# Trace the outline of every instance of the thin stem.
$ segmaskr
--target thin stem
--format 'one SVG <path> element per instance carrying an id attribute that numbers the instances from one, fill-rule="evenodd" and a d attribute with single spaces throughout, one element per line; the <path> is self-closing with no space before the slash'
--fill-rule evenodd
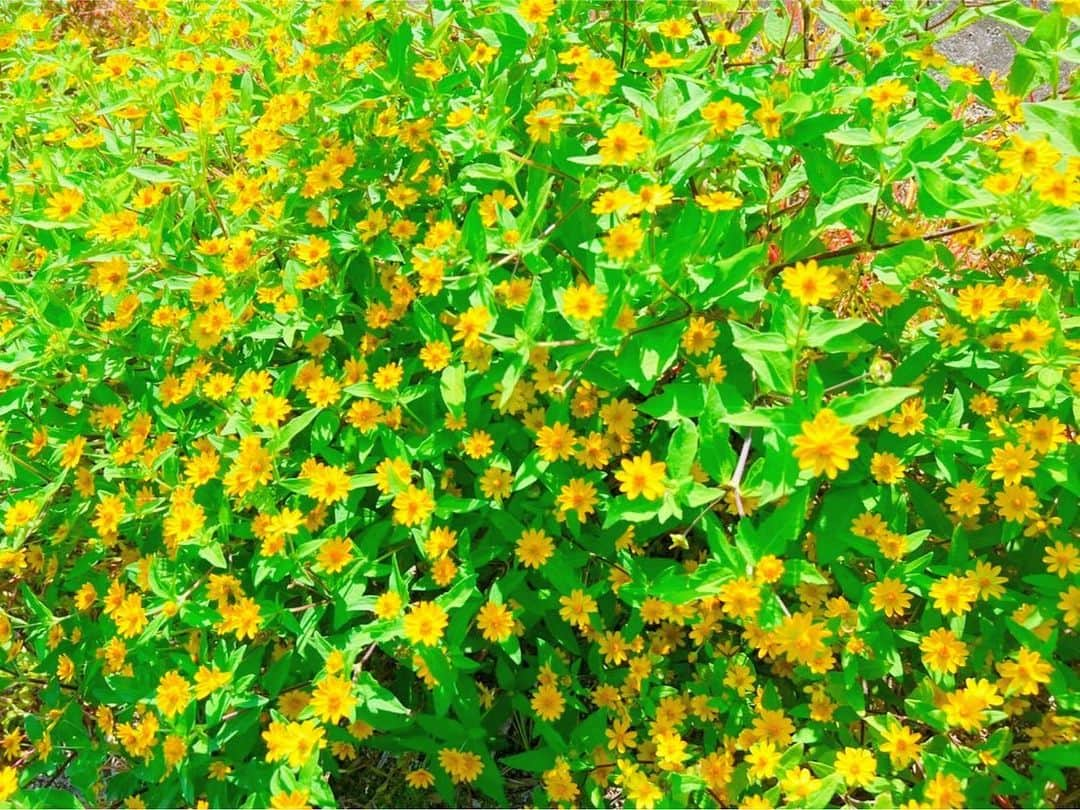
<path id="1" fill-rule="evenodd" d="M 752 441 L 752 429 L 749 430 L 741 448 L 739 458 L 731 479 L 730 484 L 733 489 L 737 509 L 740 517 L 745 515 L 744 507 L 742 502 L 740 485 L 746 466 Z"/>
<path id="2" fill-rule="evenodd" d="M 623 0 L 623 15 L 622 38 L 620 60 L 620 69 L 624 69 L 628 43 L 629 17 L 629 0 Z"/>
<path id="3" fill-rule="evenodd" d="M 949 228 L 940 231 L 910 239 L 892 241 L 876 245 L 863 242 L 850 245 L 837 249 L 822 252 L 799 260 L 804 262 L 815 261 L 826 261 L 831 259 L 844 257 L 861 253 L 872 253 L 918 241 L 930 241 L 944 238 L 982 228 L 987 223 L 977 222 Z M 792 264 L 791 260 L 768 266 L 765 271 L 765 280 L 767 284 L 786 267 Z"/>

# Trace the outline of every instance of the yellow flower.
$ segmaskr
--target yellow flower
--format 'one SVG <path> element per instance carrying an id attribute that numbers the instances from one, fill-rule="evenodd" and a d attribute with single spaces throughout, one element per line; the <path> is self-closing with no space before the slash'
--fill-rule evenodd
<path id="1" fill-rule="evenodd" d="M 920 433 L 927 418 L 922 398 L 915 398 L 907 401 L 902 404 L 899 411 L 889 417 L 889 430 L 896 435 L 903 437 Z"/>
<path id="2" fill-rule="evenodd" d="M 437 645 L 440 641 L 448 623 L 448 616 L 445 610 L 435 602 L 427 601 L 410 605 L 404 619 L 403 629 L 405 637 L 410 643 L 431 646 Z"/>
<path id="3" fill-rule="evenodd" d="M 611 258 L 615 260 L 624 260 L 633 257 L 639 250 L 644 240 L 644 234 L 637 220 L 632 219 L 617 225 L 608 232 L 604 239 L 604 251 Z"/>
<path id="4" fill-rule="evenodd" d="M 941 674 L 950 674 L 955 672 L 964 665 L 967 659 L 968 651 L 967 645 L 962 641 L 950 630 L 942 628 L 932 630 L 921 640 L 920 647 L 924 663 L 929 669 Z"/>
<path id="5" fill-rule="evenodd" d="M 727 191 L 714 191 L 712 192 L 698 194 L 695 198 L 696 202 L 710 212 L 715 213 L 737 209 L 741 206 L 743 199 Z"/>
<path id="6" fill-rule="evenodd" d="M 671 204 L 673 197 L 672 187 L 668 185 L 650 184 L 641 188 L 638 192 L 638 199 L 637 204 L 641 209 L 650 213 L 654 213 L 661 208 Z"/>
<path id="7" fill-rule="evenodd" d="M 892 79 L 876 84 L 867 91 L 867 97 L 871 99 L 873 109 L 878 112 L 886 112 L 901 103 L 910 91 L 908 87 L 897 79 Z"/>
<path id="8" fill-rule="evenodd" d="M 309 810 L 310 806 L 308 802 L 309 798 L 309 791 L 305 789 L 298 789 L 291 791 L 279 791 L 272 794 L 270 801 L 270 807 L 274 810 Z"/>
<path id="9" fill-rule="evenodd" d="M 418 64 L 414 69 L 414 73 L 417 77 L 427 79 L 433 82 L 437 82 L 447 75 L 449 71 L 443 63 L 437 60 L 426 60 Z"/>
<path id="10" fill-rule="evenodd" d="M 985 497 L 986 489 L 973 482 L 966 480 L 960 480 L 956 486 L 946 488 L 949 495 L 946 499 L 946 503 L 952 512 L 961 517 L 976 517 L 980 514 L 981 506 L 989 502 Z"/>
<path id="11" fill-rule="evenodd" d="M 623 459 L 621 463 L 621 470 L 615 473 L 615 477 L 621 484 L 621 490 L 629 499 L 634 500 L 640 496 L 650 501 L 660 499 L 664 494 L 666 490 L 664 479 L 666 475 L 666 466 L 664 462 L 653 462 L 650 450 L 632 459 Z"/>
<path id="12" fill-rule="evenodd" d="M 562 512 L 575 511 L 579 520 L 585 520 L 588 515 L 594 512 L 597 499 L 597 492 L 593 484 L 583 479 L 574 478 L 561 488 L 557 501 L 558 506 Z"/>
<path id="13" fill-rule="evenodd" d="M 757 782 L 772 778 L 780 761 L 781 756 L 774 743 L 764 740 L 753 743 L 746 756 L 746 761 L 749 767 L 748 774 L 751 781 Z"/>
<path id="14" fill-rule="evenodd" d="M 947 59 L 941 54 L 935 50 L 932 43 L 928 42 L 918 50 L 905 52 L 907 56 L 917 61 L 922 68 L 930 68 L 939 69 L 943 67 L 947 64 Z"/>
<path id="15" fill-rule="evenodd" d="M 1012 193 L 1017 189 L 1021 178 L 1020 174 L 997 173 L 988 176 L 983 183 L 983 187 L 995 195 L 1002 196 Z"/>
<path id="16" fill-rule="evenodd" d="M 991 473 L 992 480 L 1002 480 L 1006 485 L 1019 484 L 1023 478 L 1034 476 L 1037 465 L 1033 452 L 1024 446 L 1019 446 L 1008 442 L 1002 447 L 994 449 L 988 468 Z"/>
<path id="17" fill-rule="evenodd" d="M 122 636 L 129 638 L 139 635 L 148 623 L 147 617 L 142 605 L 141 594 L 130 594 L 124 598 L 112 617 L 116 623 L 118 631 Z"/>
<path id="18" fill-rule="evenodd" d="M 13 767 L 4 767 L 0 769 L 0 802 L 5 802 L 13 796 L 19 789 L 19 782 L 18 771 Z"/>
<path id="19" fill-rule="evenodd" d="M 473 459 L 482 459 L 491 454 L 494 444 L 490 434 L 482 430 L 476 430 L 465 439 L 462 444 L 463 449 L 466 455 Z"/>
<path id="20" fill-rule="evenodd" d="M 159 682 L 156 694 L 156 705 L 166 719 L 184 711 L 191 699 L 190 684 L 178 671 L 172 670 L 163 675 Z"/>
<path id="21" fill-rule="evenodd" d="M 395 523 L 406 526 L 415 526 L 424 523 L 435 510 L 435 502 L 431 493 L 427 490 L 410 485 L 395 496 L 393 502 L 393 518 Z"/>
<path id="22" fill-rule="evenodd" d="M 204 699 L 214 692 L 231 681 L 232 676 L 230 672 L 224 672 L 217 669 L 200 666 L 194 677 L 195 687 L 194 693 L 197 699 Z"/>
<path id="23" fill-rule="evenodd" d="M 1042 561 L 1047 567 L 1048 573 L 1057 575 L 1063 579 L 1070 575 L 1080 572 L 1080 550 L 1076 546 L 1058 541 L 1052 547 L 1048 546 Z"/>
<path id="24" fill-rule="evenodd" d="M 780 783 L 781 790 L 787 798 L 787 804 L 797 806 L 805 806 L 805 799 L 821 787 L 821 780 L 815 777 L 808 769 L 799 767 L 786 773 Z"/>
<path id="25" fill-rule="evenodd" d="M 372 382 L 376 389 L 380 391 L 390 391 L 396 389 L 402 382 L 404 375 L 403 366 L 398 362 L 394 362 L 383 365 L 375 371 L 372 377 Z"/>
<path id="26" fill-rule="evenodd" d="M 912 731 L 902 724 L 893 722 L 883 734 L 883 742 L 879 747 L 881 751 L 889 755 L 892 765 L 899 769 L 905 768 L 919 757 L 921 752 L 920 735 Z"/>
<path id="27" fill-rule="evenodd" d="M 766 138 L 779 138 L 783 116 L 777 111 L 773 102 L 770 98 L 763 98 L 759 109 L 752 115 L 761 127 L 763 133 Z"/>
<path id="28" fill-rule="evenodd" d="M 1000 150 L 998 156 L 1002 170 L 1008 173 L 1014 173 L 1024 176 L 1036 176 L 1055 165 L 1060 160 L 1060 154 L 1045 138 L 1038 141 L 1027 141 L 1017 135 L 1013 135 L 1010 141 L 1010 145 Z"/>
<path id="29" fill-rule="evenodd" d="M 481 630 L 484 640 L 501 643 L 509 639 L 514 629 L 514 620 L 512 612 L 504 605 L 489 600 L 479 611 L 476 619 L 477 627 Z"/>
<path id="30" fill-rule="evenodd" d="M 548 684 L 544 684 L 537 689 L 530 702 L 531 707 L 540 719 L 550 722 L 561 716 L 565 709 L 565 699 L 558 689 Z"/>
<path id="31" fill-rule="evenodd" d="M 737 578 L 722 585 L 717 595 L 722 603 L 724 613 L 735 618 L 740 618 L 746 620 L 754 620 L 761 606 L 761 584 L 747 578 Z"/>
<path id="32" fill-rule="evenodd" d="M 1062 596 L 1056 607 L 1063 612 L 1065 622 L 1069 628 L 1073 628 L 1080 624 L 1080 587 L 1070 586 Z"/>
<path id="33" fill-rule="evenodd" d="M 638 810 L 652 810 L 665 793 L 659 787 L 642 772 L 635 770 L 624 776 L 623 786 L 627 796 Z"/>
<path id="34" fill-rule="evenodd" d="M 719 101 L 709 103 L 702 108 L 701 114 L 705 121 L 711 123 L 711 133 L 721 135 L 735 130 L 745 123 L 745 106 L 726 98 Z"/>
<path id="35" fill-rule="evenodd" d="M 690 757 L 686 742 L 676 730 L 655 735 L 654 741 L 656 748 L 656 758 L 661 769 L 675 771 L 680 770 L 684 761 Z"/>
<path id="36" fill-rule="evenodd" d="M 447 127 L 456 128 L 463 126 L 472 120 L 474 114 L 470 107 L 463 107 L 450 112 L 447 117 Z"/>
<path id="37" fill-rule="evenodd" d="M 376 616 L 381 620 L 389 620 L 397 617 L 400 613 L 403 603 L 403 599 L 395 592 L 389 591 L 380 595 L 376 600 L 373 609 Z"/>
<path id="38" fill-rule="evenodd" d="M 871 603 L 874 608 L 883 611 L 887 617 L 891 617 L 904 614 L 910 604 L 912 597 L 902 582 L 899 580 L 886 577 L 871 588 Z"/>
<path id="39" fill-rule="evenodd" d="M 693 27 L 687 19 L 683 18 L 674 18 L 661 21 L 657 27 L 658 32 L 664 36 L 671 39 L 685 39 L 693 31 Z"/>
<path id="40" fill-rule="evenodd" d="M 1052 453 L 1061 445 L 1068 442 L 1065 426 L 1055 417 L 1048 417 L 1044 415 L 1033 421 L 1026 421 L 1020 424 L 1020 432 L 1024 442 L 1036 452 L 1040 454 Z"/>
<path id="41" fill-rule="evenodd" d="M 555 0 L 523 0 L 518 7 L 518 13 L 528 22 L 537 25 L 541 25 L 545 24 L 555 11 Z"/>
<path id="42" fill-rule="evenodd" d="M 870 472 L 879 483 L 890 485 L 898 483 L 904 479 L 906 469 L 901 459 L 891 453 L 884 453 L 878 452 L 873 455 L 870 462 Z"/>
<path id="43" fill-rule="evenodd" d="M 252 423 L 258 426 L 278 427 L 288 416 L 291 410 L 288 400 L 282 397 L 266 394 L 257 398 L 252 405 Z"/>
<path id="44" fill-rule="evenodd" d="M 321 722 L 335 724 L 342 719 L 350 718 L 358 700 L 352 693 L 352 685 L 349 680 L 332 674 L 317 683 L 312 696 L 311 705 L 315 715 Z"/>
<path id="45" fill-rule="evenodd" d="M 964 288 L 958 291 L 956 301 L 958 311 L 969 320 L 980 320 L 990 318 L 1005 306 L 1005 292 L 1000 286 L 991 284 L 980 284 Z"/>
<path id="46" fill-rule="evenodd" d="M 267 746 L 266 762 L 272 762 L 285 759 L 291 768 L 298 768 L 306 764 L 312 753 L 317 751 L 325 745 L 325 733 L 315 720 L 309 720 L 302 723 L 294 722 L 287 723 L 271 722 L 267 730 L 261 734 Z"/>
<path id="47" fill-rule="evenodd" d="M 639 125 L 632 122 L 620 122 L 605 133 L 598 143 L 600 149 L 599 153 L 601 165 L 627 165 L 635 160 L 650 147 L 651 141 L 643 135 Z"/>
<path id="48" fill-rule="evenodd" d="M 346 498 L 350 490 L 350 478 L 344 470 L 338 467 L 320 464 L 311 468 L 307 477 L 309 482 L 308 489 L 308 494 L 317 501 L 324 504 L 331 504 Z"/>
<path id="49" fill-rule="evenodd" d="M 435 782 L 435 776 L 430 772 L 424 769 L 416 769 L 406 773 L 405 778 L 407 784 L 413 789 L 420 790 L 431 787 Z"/>
<path id="50" fill-rule="evenodd" d="M 576 588 L 567 596 L 560 597 L 559 602 L 561 606 L 559 616 L 572 625 L 579 628 L 588 628 L 591 614 L 597 612 L 598 607 L 595 599 Z"/>
<path id="51" fill-rule="evenodd" d="M 542 777 L 545 790 L 552 802 L 561 804 L 574 803 L 581 792 L 572 777 L 569 765 L 565 760 L 560 758 L 552 769 L 544 772 Z"/>
<path id="52" fill-rule="evenodd" d="M 997 668 L 1003 680 L 1007 682 L 1005 692 L 1022 695 L 1037 695 L 1041 684 L 1046 684 L 1050 682 L 1053 668 L 1038 652 L 1022 647 L 1017 654 L 1016 661 L 1008 661 L 997 664 Z"/>
<path id="53" fill-rule="evenodd" d="M 258 633 L 262 623 L 261 612 L 257 602 L 249 597 L 238 597 L 233 605 L 221 605 L 222 622 L 218 626 L 219 632 L 233 632 L 239 641 L 245 638 L 254 638 Z"/>
<path id="54" fill-rule="evenodd" d="M 570 317 L 585 321 L 595 320 L 603 315 L 606 302 L 606 296 L 599 292 L 595 286 L 581 281 L 577 286 L 567 288 L 563 296 L 563 310 Z"/>
<path id="55" fill-rule="evenodd" d="M 933 777 L 925 782 L 924 793 L 926 803 L 932 808 L 961 808 L 966 806 L 966 800 L 962 782 L 956 777 L 950 774 L 938 773 Z"/>
<path id="56" fill-rule="evenodd" d="M 483 761 L 478 755 L 471 752 L 465 752 L 453 749 L 445 748 L 440 750 L 438 756 L 440 764 L 450 777 L 454 784 L 469 783 L 475 781 L 484 769 Z"/>
<path id="57" fill-rule="evenodd" d="M 951 614 L 962 615 L 968 612 L 978 595 L 977 589 L 970 579 L 954 574 L 950 574 L 944 578 L 935 582 L 930 586 L 929 595 L 933 600 L 935 608 L 947 616 Z"/>
<path id="58" fill-rule="evenodd" d="M 45 214 L 48 219 L 54 221 L 65 221 L 76 215 L 81 208 L 85 200 L 84 196 L 79 190 L 71 188 L 64 188 L 49 196 L 45 210 Z"/>
<path id="59" fill-rule="evenodd" d="M 873 754 L 865 749 L 846 747 L 837 756 L 835 763 L 836 772 L 844 779 L 845 785 L 866 787 L 876 777 L 876 760 Z"/>
<path id="60" fill-rule="evenodd" d="M 1041 351 L 1049 342 L 1054 334 L 1054 330 L 1048 323 L 1037 317 L 1030 317 L 1015 324 L 1004 334 L 1005 341 L 1011 350 L 1018 353 Z"/>
<path id="61" fill-rule="evenodd" d="M 980 560 L 975 563 L 974 569 L 968 572 L 966 576 L 976 590 L 978 599 L 996 599 L 1005 594 L 1004 583 L 1009 582 L 1007 578 L 998 576 L 1002 571 L 1001 567 Z"/>
<path id="62" fill-rule="evenodd" d="M 653 53 L 644 60 L 646 65 L 655 69 L 663 69 L 672 67 L 676 67 L 684 63 L 686 59 L 675 57 L 670 53 L 661 51 Z"/>
<path id="63" fill-rule="evenodd" d="M 319 549 L 317 560 L 319 567 L 328 573 L 334 574 L 345 568 L 352 559 L 353 542 L 347 538 L 329 538 L 323 542 Z"/>
<path id="64" fill-rule="evenodd" d="M 525 116 L 525 122 L 527 126 L 527 132 L 530 138 L 538 143 L 546 144 L 550 141 L 553 134 L 557 133 L 563 122 L 563 118 L 554 101 L 550 100 L 544 100 Z"/>
<path id="65" fill-rule="evenodd" d="M 554 552 L 554 545 L 550 537 L 543 530 L 531 529 L 526 529 L 517 541 L 515 548 L 515 553 L 521 564 L 528 568 L 539 568 L 550 559 Z"/>
<path id="66" fill-rule="evenodd" d="M 1080 183 L 1078 183 L 1078 176 L 1075 171 L 1065 172 L 1058 172 L 1048 168 L 1038 175 L 1034 183 L 1033 187 L 1039 198 L 1045 202 L 1062 207 L 1071 207 L 1080 202 Z"/>
<path id="67" fill-rule="evenodd" d="M 165 738 L 162 745 L 163 756 L 168 770 L 170 771 L 178 764 L 182 761 L 187 752 L 187 745 L 183 738 L 176 734 L 172 734 Z"/>
<path id="68" fill-rule="evenodd" d="M 576 92 L 582 96 L 605 95 L 615 83 L 620 75 L 616 69 L 615 63 L 611 59 L 588 57 L 578 63 L 573 75 Z"/>
<path id="69" fill-rule="evenodd" d="M 819 268 L 816 261 L 812 260 L 805 263 L 798 262 L 792 267 L 787 267 L 782 271 L 783 287 L 800 303 L 806 306 L 813 306 L 836 295 L 835 277 L 829 268 Z"/>
<path id="70" fill-rule="evenodd" d="M 801 470 L 811 470 L 813 475 L 824 475 L 833 480 L 840 471 L 848 469 L 851 460 L 858 457 L 857 445 L 859 440 L 854 434 L 851 427 L 841 421 L 831 409 L 823 409 L 810 421 L 804 421 L 801 426 L 801 433 L 792 441 L 796 448 L 794 454 Z"/>
<path id="71" fill-rule="evenodd" d="M 880 9 L 873 5 L 862 5 L 848 16 L 854 26 L 860 33 L 874 30 L 878 28 L 886 22 L 888 18 Z"/>

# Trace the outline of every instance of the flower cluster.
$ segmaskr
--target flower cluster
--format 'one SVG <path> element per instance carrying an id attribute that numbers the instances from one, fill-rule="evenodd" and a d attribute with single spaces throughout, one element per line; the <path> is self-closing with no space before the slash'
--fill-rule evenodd
<path id="1" fill-rule="evenodd" d="M 1024 3 L 625 3 L 482 0 L 117 0 L 109 27 L 63 3 L 12 0 L 0 27 L 0 615 L 0 804 L 146 807 L 527 804 L 581 806 L 1039 806 L 1075 803 L 1080 605 L 1080 314 L 1077 310 L 1080 162 L 1076 114 L 1058 66 L 1079 47 L 1075 0 L 1036 10 Z M 1008 76 L 949 63 L 936 43 L 986 14 L 1029 33 Z"/>

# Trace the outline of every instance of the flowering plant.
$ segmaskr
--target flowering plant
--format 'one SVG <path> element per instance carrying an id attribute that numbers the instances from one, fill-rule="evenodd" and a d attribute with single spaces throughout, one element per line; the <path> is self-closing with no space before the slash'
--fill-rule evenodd
<path id="1" fill-rule="evenodd" d="M 451 803 L 660 806 L 1027 806 L 1076 803 L 1077 685 L 1080 321 L 1076 305 L 1080 127 L 1063 60 L 1077 61 L 1076 0 L 1037 10 L 1012 0 L 984 5 L 824 0 L 767 4 L 470 0 L 372 3 L 367 0 L 119 0 L 104 18 L 85 0 L 13 0 L 0 29 L 0 309 L 0 677 L 3 727 L 0 802 L 26 806 L 310 806 Z M 948 62 L 939 41 L 985 16 L 1028 33 L 1007 76 Z"/>

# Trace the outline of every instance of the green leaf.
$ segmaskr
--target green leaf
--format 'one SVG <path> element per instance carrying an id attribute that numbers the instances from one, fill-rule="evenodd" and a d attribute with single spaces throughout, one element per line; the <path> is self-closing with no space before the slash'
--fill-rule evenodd
<path id="1" fill-rule="evenodd" d="M 465 370 L 463 366 L 452 365 L 445 368 L 441 376 L 441 393 L 443 401 L 449 410 L 454 413 L 460 413 L 466 401 L 465 382 Z"/>
<path id="2" fill-rule="evenodd" d="M 858 352 L 866 350 L 870 345 L 867 341 L 851 333 L 859 329 L 867 323 L 864 319 L 858 318 L 819 320 L 811 324 L 806 337 L 807 344 L 811 347 L 820 348 L 827 352 Z"/>
<path id="3" fill-rule="evenodd" d="M 693 422 L 687 420 L 681 423 L 672 435 L 668 450 L 667 461 L 669 476 L 676 479 L 689 475 L 691 467 L 696 458 L 698 449 L 698 428 Z"/>
<path id="4" fill-rule="evenodd" d="M 286 425 L 276 432 L 267 445 L 269 452 L 276 453 L 287 447 L 296 436 L 313 422 L 322 409 L 312 408 L 300 415 L 290 420 Z"/>
<path id="5" fill-rule="evenodd" d="M 876 184 L 862 178 L 849 176 L 843 178 L 827 192 L 822 195 L 821 201 L 816 209 L 816 220 L 818 227 L 843 219 L 845 213 L 852 209 L 874 204 L 878 195 L 878 188 Z"/>
<path id="6" fill-rule="evenodd" d="M 828 407 L 834 411 L 841 420 L 851 425 L 859 425 L 864 424 L 875 417 L 890 411 L 915 394 L 919 393 L 919 389 L 907 387 L 885 387 L 852 396 L 837 397 L 829 403 Z"/>
<path id="7" fill-rule="evenodd" d="M 683 327 L 682 323 L 674 323 L 633 335 L 617 361 L 618 370 L 631 385 L 642 394 L 650 393 L 661 377 L 674 362 L 676 358 Z"/>
<path id="8" fill-rule="evenodd" d="M 1080 759 L 1080 742 L 1069 742 L 1034 751 L 1034 757 L 1037 761 L 1066 768 L 1075 768 Z"/>

